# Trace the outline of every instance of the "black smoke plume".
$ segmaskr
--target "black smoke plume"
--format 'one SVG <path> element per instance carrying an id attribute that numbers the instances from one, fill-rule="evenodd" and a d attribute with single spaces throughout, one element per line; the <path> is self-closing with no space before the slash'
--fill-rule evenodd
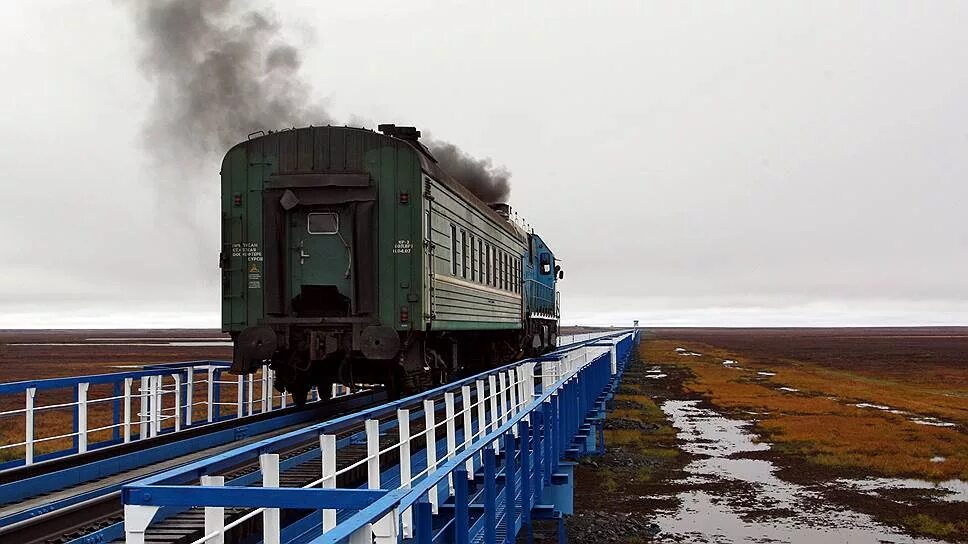
<path id="1" fill-rule="evenodd" d="M 443 169 L 471 191 L 480 199 L 486 203 L 500 203 L 507 202 L 510 192 L 510 172 L 503 166 L 494 167 L 490 158 L 478 159 L 471 156 L 453 144 L 446 142 L 428 139 L 426 145 Z"/>
<path id="2" fill-rule="evenodd" d="M 331 122 L 330 116 L 311 96 L 311 89 L 300 75 L 301 59 L 298 49 L 281 38 L 279 23 L 271 11 L 244 9 L 245 3 L 232 0 L 135 0 L 131 4 L 143 42 L 141 69 L 154 88 L 155 98 L 144 133 L 154 153 L 172 153 L 164 159 L 187 160 L 203 154 L 222 153 L 254 131 Z"/>
<path id="3" fill-rule="evenodd" d="M 311 87 L 301 76 L 301 57 L 298 49 L 282 38 L 280 24 L 272 12 L 266 9 L 252 9 L 251 4 L 237 0 L 129 0 L 143 41 L 141 69 L 154 88 L 155 97 L 144 132 L 150 151 L 167 166 L 176 169 L 190 169 L 198 161 L 224 152 L 253 132 L 299 126 L 328 124 L 333 121 L 323 107 L 313 100 Z M 503 167 L 494 167 L 490 159 L 475 159 L 451 143 L 429 139 L 429 149 L 447 172 L 487 203 L 505 202 L 509 195 L 509 172 Z"/>

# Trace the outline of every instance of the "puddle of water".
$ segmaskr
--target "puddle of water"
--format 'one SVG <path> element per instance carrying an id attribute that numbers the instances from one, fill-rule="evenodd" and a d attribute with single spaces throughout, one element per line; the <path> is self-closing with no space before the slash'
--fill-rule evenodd
<path id="1" fill-rule="evenodd" d="M 858 490 L 876 494 L 881 491 L 902 489 L 936 491 L 940 500 L 947 502 L 968 502 L 968 482 L 958 479 L 939 482 L 932 482 L 914 479 L 871 478 L 861 480 L 841 479 L 837 480 L 837 484 L 846 485 Z"/>
<path id="2" fill-rule="evenodd" d="M 947 459 L 943 456 L 934 456 L 929 460 L 933 463 L 941 463 L 945 461 Z"/>
<path id="3" fill-rule="evenodd" d="M 853 405 L 860 408 L 872 408 L 880 410 L 890 410 L 889 406 L 875 404 L 865 403 L 858 403 Z"/>
<path id="4" fill-rule="evenodd" d="M 936 418 L 930 417 L 917 417 L 909 419 L 916 424 L 933 426 L 942 427 L 953 427 L 957 426 L 955 423 L 943 421 Z"/>
<path id="5" fill-rule="evenodd" d="M 724 360 L 722 363 L 722 364 L 727 366 L 737 364 L 737 361 L 733 360 Z"/>
<path id="6" fill-rule="evenodd" d="M 661 373 L 657 374 L 648 374 L 644 377 L 654 379 L 658 379 L 662 378 L 667 377 L 667 374 L 664 374 Z"/>
<path id="7" fill-rule="evenodd" d="M 693 542 L 796 542 L 905 543 L 934 543 L 939 541 L 911 537 L 876 522 L 869 516 L 829 504 L 820 492 L 779 479 L 771 462 L 766 460 L 734 458 L 735 454 L 768 450 L 769 444 L 755 441 L 748 422 L 726 418 L 714 411 L 699 407 L 699 401 L 668 400 L 661 406 L 677 429 L 683 450 L 698 456 L 684 468 L 689 475 L 682 483 L 686 485 L 733 484 L 723 486 L 723 492 L 694 489 L 677 493 L 680 505 L 675 511 L 659 510 L 654 519 L 661 529 L 656 541 Z"/>
<path id="8" fill-rule="evenodd" d="M 799 389 L 788 387 L 784 387 L 786 386 L 782 387 L 780 387 L 777 389 L 781 391 L 792 392 L 799 392 Z"/>
<path id="9" fill-rule="evenodd" d="M 757 374 L 763 376 L 774 376 L 777 374 L 773 372 L 759 371 L 758 370 Z"/>

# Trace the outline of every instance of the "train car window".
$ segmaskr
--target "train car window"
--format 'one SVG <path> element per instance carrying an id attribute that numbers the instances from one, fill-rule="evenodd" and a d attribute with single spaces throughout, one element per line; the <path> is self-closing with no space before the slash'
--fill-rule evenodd
<path id="1" fill-rule="evenodd" d="M 462 277 L 466 279 L 468 275 L 468 258 L 467 249 L 468 248 L 467 241 L 467 234 L 465 230 L 461 230 L 461 261 Z"/>
<path id="2" fill-rule="evenodd" d="M 339 218 L 337 213 L 329 212 L 314 212 L 308 214 L 307 221 L 307 231 L 311 234 L 334 234 L 338 232 L 339 228 Z"/>
<path id="3" fill-rule="evenodd" d="M 540 274 L 546 275 L 551 273 L 551 264 L 550 255 L 547 253 L 542 253 L 540 256 Z"/>
<path id="4" fill-rule="evenodd" d="M 451 238 L 450 242 L 451 246 L 451 253 L 452 275 L 456 277 L 458 274 L 458 258 L 457 235 L 457 228 L 452 223 L 451 228 Z"/>
<path id="5" fill-rule="evenodd" d="M 501 289 L 506 290 L 508 286 L 507 262 L 507 254 L 503 252 L 501 254 Z"/>
<path id="6" fill-rule="evenodd" d="M 489 244 L 485 243 L 485 254 L 484 265 L 486 273 L 485 275 L 484 282 L 485 285 L 489 285 L 491 280 L 491 268 L 490 264 L 491 258 L 491 248 Z"/>
<path id="7" fill-rule="evenodd" d="M 470 241 L 470 251 L 468 257 L 470 260 L 471 280 L 476 282 L 477 275 L 476 256 L 474 255 L 475 239 L 474 235 L 472 233 L 469 237 Z"/>
<path id="8" fill-rule="evenodd" d="M 517 293 L 518 289 L 518 282 L 517 261 L 512 259 L 512 292 Z"/>
<path id="9" fill-rule="evenodd" d="M 483 249 L 483 241 L 480 239 L 478 239 L 478 244 L 477 253 L 478 251 L 477 259 L 479 271 L 478 281 L 481 283 L 484 283 L 484 269 L 483 262 L 484 264 Z"/>

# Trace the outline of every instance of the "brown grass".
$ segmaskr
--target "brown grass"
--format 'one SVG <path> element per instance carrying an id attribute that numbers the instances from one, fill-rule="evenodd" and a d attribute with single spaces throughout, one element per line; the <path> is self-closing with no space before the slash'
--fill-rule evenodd
<path id="1" fill-rule="evenodd" d="M 776 444 L 778 450 L 798 454 L 814 464 L 840 469 L 861 470 L 891 476 L 913 476 L 936 480 L 952 478 L 968 479 L 968 435 L 963 430 L 968 423 L 968 392 L 950 384 L 965 383 L 963 375 L 956 380 L 930 381 L 916 368 L 907 369 L 912 374 L 919 374 L 919 380 L 904 380 L 901 370 L 893 366 L 889 375 L 881 376 L 867 368 L 860 372 L 795 361 L 766 363 L 712 346 L 689 343 L 685 347 L 703 353 L 703 357 L 682 357 L 673 350 L 683 342 L 673 340 L 654 340 L 643 343 L 643 357 L 649 361 L 671 363 L 688 368 L 694 377 L 685 384 L 686 390 L 704 396 L 721 408 L 764 413 L 756 424 L 759 431 Z M 955 429 L 914 424 L 905 416 L 851 406 L 862 402 L 882 404 L 923 415 L 934 416 L 960 424 Z M 733 359 L 754 372 L 746 372 L 721 365 L 723 359 Z M 777 372 L 777 376 L 768 378 L 755 375 L 758 370 Z M 801 393 L 789 393 L 776 390 L 781 385 L 799 389 Z M 933 456 L 943 456 L 947 459 L 939 464 L 929 461 Z M 941 375 L 950 375 L 950 368 Z"/>

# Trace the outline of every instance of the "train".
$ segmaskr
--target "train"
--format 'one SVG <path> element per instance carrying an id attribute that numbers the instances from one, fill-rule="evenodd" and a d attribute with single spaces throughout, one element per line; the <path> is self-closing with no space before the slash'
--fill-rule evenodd
<path id="1" fill-rule="evenodd" d="M 278 391 L 287 391 L 300 406 L 313 387 L 325 398 L 335 385 L 384 384 L 393 397 L 420 391 L 501 361 L 543 354 L 556 346 L 560 313 L 557 283 L 565 275 L 545 239 L 515 220 L 507 203 L 484 203 L 442 167 L 421 140 L 417 128 L 386 124 L 373 129 L 339 126 L 315 126 L 255 134 L 227 151 L 221 166 L 222 243 L 220 261 L 222 284 L 222 328 L 233 341 L 232 373 L 249 374 L 268 364 Z"/>

